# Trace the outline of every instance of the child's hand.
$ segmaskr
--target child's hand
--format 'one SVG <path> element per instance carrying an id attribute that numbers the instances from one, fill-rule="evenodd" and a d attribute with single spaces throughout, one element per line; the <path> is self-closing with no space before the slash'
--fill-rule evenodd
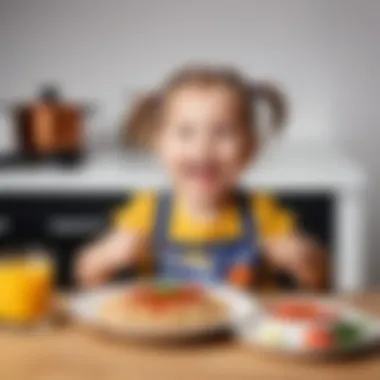
<path id="1" fill-rule="evenodd" d="M 286 271 L 295 276 L 301 286 L 308 289 L 321 289 L 326 286 L 327 272 L 327 267 L 326 254 L 322 248 L 312 239 L 298 235 L 286 237 L 268 241 L 265 246 L 265 250 L 270 262 L 276 266 Z"/>
<path id="2" fill-rule="evenodd" d="M 109 264 L 108 262 L 109 258 L 103 248 L 101 244 L 97 245 L 96 244 L 84 248 L 80 253 L 79 258 L 76 264 L 75 271 L 75 276 L 77 280 L 81 285 L 88 286 L 93 286 L 102 283 L 106 279 L 107 275 L 104 270 Z"/>
<path id="3" fill-rule="evenodd" d="M 138 234 L 115 231 L 108 235 L 99 242 L 91 245 L 87 247 L 81 252 L 75 268 L 75 274 L 76 278 L 82 285 L 89 286 L 99 285 L 104 282 L 116 271 L 132 263 L 136 257 L 136 254 L 141 244 L 141 239 Z"/>

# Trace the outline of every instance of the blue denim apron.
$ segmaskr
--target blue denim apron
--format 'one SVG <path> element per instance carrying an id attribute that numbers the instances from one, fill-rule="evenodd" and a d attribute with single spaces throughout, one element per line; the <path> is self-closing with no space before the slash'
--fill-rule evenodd
<path id="1" fill-rule="evenodd" d="M 226 280 L 229 272 L 235 265 L 242 264 L 252 267 L 258 264 L 259 258 L 258 243 L 254 219 L 251 212 L 250 199 L 242 193 L 236 196 L 238 211 L 242 227 L 242 234 L 233 240 L 189 243 L 176 242 L 169 239 L 170 220 L 172 213 L 172 197 L 169 193 L 159 196 L 155 234 L 155 263 L 158 278 L 166 280 L 185 281 L 193 281 L 207 283 L 220 283 Z"/>

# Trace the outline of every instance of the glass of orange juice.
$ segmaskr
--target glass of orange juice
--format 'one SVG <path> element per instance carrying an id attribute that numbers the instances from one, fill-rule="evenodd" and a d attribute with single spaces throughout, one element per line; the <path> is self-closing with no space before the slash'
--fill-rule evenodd
<path id="1" fill-rule="evenodd" d="M 50 313 L 52 307 L 52 303 L 54 276 L 53 265 L 52 261 L 46 253 L 38 252 L 29 252 L 31 253 L 20 255 L 15 255 L 9 254 L 0 256 L 0 322 L 11 325 L 32 325 L 46 320 Z"/>

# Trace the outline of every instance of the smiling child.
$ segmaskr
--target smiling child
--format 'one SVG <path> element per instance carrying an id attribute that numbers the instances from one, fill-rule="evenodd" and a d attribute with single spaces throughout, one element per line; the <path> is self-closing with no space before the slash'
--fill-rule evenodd
<path id="1" fill-rule="evenodd" d="M 252 82 L 233 69 L 221 67 L 196 66 L 181 70 L 175 74 L 160 88 L 140 101 L 132 111 L 129 128 L 148 128 L 152 147 L 171 177 L 173 190 L 164 194 L 152 193 L 140 193 L 129 203 L 117 212 L 112 230 L 103 238 L 87 247 L 81 255 L 76 267 L 79 280 L 86 285 L 99 284 L 123 267 L 138 265 L 159 278 L 177 279 L 189 281 L 230 283 L 241 288 L 259 284 L 264 265 L 287 273 L 293 277 L 301 288 L 312 289 L 322 289 L 326 281 L 326 262 L 324 252 L 316 242 L 299 231 L 295 217 L 290 211 L 282 208 L 271 195 L 238 190 L 239 177 L 248 163 L 255 159 L 260 147 L 258 119 L 254 111 L 259 101 L 267 101 L 272 111 L 273 128 L 280 130 L 283 125 L 285 110 L 284 98 L 276 89 L 268 85 Z"/>

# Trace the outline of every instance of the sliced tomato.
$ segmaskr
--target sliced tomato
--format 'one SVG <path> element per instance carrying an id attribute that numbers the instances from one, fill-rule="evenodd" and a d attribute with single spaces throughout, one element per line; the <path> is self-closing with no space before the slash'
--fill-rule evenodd
<path id="1" fill-rule="evenodd" d="M 287 321 L 294 322 L 300 322 L 331 323 L 335 322 L 339 318 L 336 312 L 322 305 L 320 305 L 314 302 L 302 301 L 287 301 L 275 306 L 272 312 L 273 316 L 280 319 Z"/>
<path id="2" fill-rule="evenodd" d="M 327 349 L 334 347 L 335 343 L 333 333 L 325 329 L 317 328 L 312 328 L 306 333 L 305 338 L 305 345 L 307 348 L 318 349 L 322 350 Z"/>
<path id="3" fill-rule="evenodd" d="M 299 302 L 293 301 L 291 302 L 285 302 L 277 306 L 274 311 L 274 315 L 280 319 L 297 321 L 306 320 L 312 320 L 316 318 L 319 313 L 319 309 L 315 304 L 311 303 Z"/>

